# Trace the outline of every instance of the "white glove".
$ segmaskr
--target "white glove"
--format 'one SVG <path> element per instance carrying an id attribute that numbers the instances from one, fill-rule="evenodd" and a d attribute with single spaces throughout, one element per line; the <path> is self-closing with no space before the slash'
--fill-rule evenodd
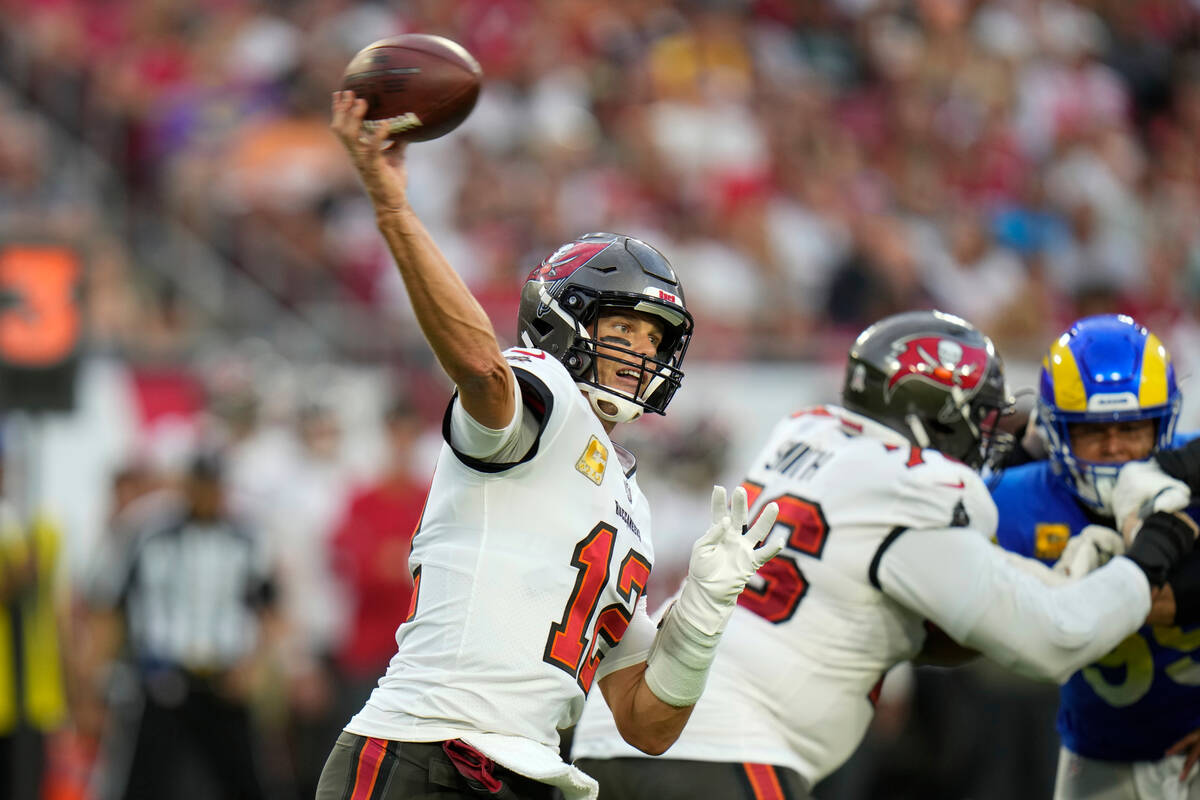
<path id="1" fill-rule="evenodd" d="M 782 532 L 755 548 L 773 529 L 778 512 L 776 504 L 771 502 L 763 509 L 754 525 L 747 528 L 748 504 L 745 490 L 739 486 L 733 493 L 732 508 L 727 507 L 725 488 L 715 485 L 712 497 L 712 526 L 694 545 L 689 563 L 689 569 L 678 598 L 663 617 L 648 659 L 645 679 L 648 686 L 659 699 L 672 706 L 683 707 L 694 704 L 703 690 L 716 647 L 746 583 L 755 572 L 781 550 L 786 539 Z"/>
<path id="2" fill-rule="evenodd" d="M 1124 534 L 1127 546 L 1132 540 L 1132 535 L 1138 526 L 1136 523 L 1153 513 L 1160 511 L 1175 512 L 1186 508 L 1191 501 L 1191 493 L 1188 485 L 1167 475 L 1153 458 L 1147 460 L 1127 462 L 1120 470 L 1112 494 L 1111 503 L 1117 525 Z"/>
<path id="3" fill-rule="evenodd" d="M 712 526 L 693 546 L 689 567 L 674 613 L 679 613 L 698 630 L 707 635 L 719 635 L 723 630 L 742 590 L 751 576 L 782 549 L 785 538 L 780 534 L 756 549 L 757 545 L 772 531 L 779 510 L 775 503 L 767 504 L 752 527 L 747 528 L 748 502 L 745 488 L 739 487 L 734 490 L 731 509 L 726 502 L 726 490 L 721 486 L 714 486 L 712 497 Z"/>
<path id="4" fill-rule="evenodd" d="M 1092 524 L 1087 526 L 1075 536 L 1071 537 L 1061 556 L 1053 568 L 1055 572 L 1072 579 L 1077 579 L 1104 565 L 1112 558 L 1125 553 L 1125 543 L 1120 533 L 1106 526 Z"/>

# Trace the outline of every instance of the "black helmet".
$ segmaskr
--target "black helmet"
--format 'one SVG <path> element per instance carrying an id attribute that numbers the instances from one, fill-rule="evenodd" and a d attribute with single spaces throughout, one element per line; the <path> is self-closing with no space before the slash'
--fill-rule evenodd
<path id="1" fill-rule="evenodd" d="M 518 319 L 518 335 L 523 346 L 541 349 L 558 358 L 584 389 L 598 415 L 611 422 L 624 422 L 639 416 L 644 408 L 662 414 L 682 381 L 683 374 L 680 368 L 693 328 L 693 319 L 685 307 L 682 286 L 664 255 L 640 239 L 609 233 L 590 233 L 560 247 L 529 274 L 522 291 Z M 653 314 L 664 321 L 664 335 L 655 357 L 645 357 L 626 348 L 594 340 L 593 325 L 603 309 L 626 309 Z M 604 386 L 597 379 L 598 358 L 607 358 L 643 371 L 642 390 L 637 397 Z M 616 408 L 617 413 L 600 409 L 596 401 L 605 400 L 607 409 Z"/>
<path id="2" fill-rule="evenodd" d="M 1012 442 L 1012 437 L 995 430 L 1000 416 L 1010 412 L 1014 403 L 1007 389 L 1002 362 L 991 340 L 964 319 L 938 311 L 911 311 L 890 316 L 863 330 L 850 349 L 843 391 L 843 405 L 899 432 L 917 446 L 934 448 L 977 469 L 989 462 L 994 464 Z"/>

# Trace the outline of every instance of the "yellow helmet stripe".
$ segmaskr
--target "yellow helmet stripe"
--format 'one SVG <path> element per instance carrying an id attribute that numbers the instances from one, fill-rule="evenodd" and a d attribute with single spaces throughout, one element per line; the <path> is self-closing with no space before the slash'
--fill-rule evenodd
<path id="1" fill-rule="evenodd" d="M 1052 345 L 1043 363 L 1044 368 L 1049 372 L 1053 383 L 1056 407 L 1063 411 L 1072 412 L 1083 412 L 1087 410 L 1087 395 L 1076 360 L 1067 343 L 1069 339 L 1064 335 Z"/>
<path id="2" fill-rule="evenodd" d="M 1142 359 L 1141 378 L 1139 382 L 1139 405 L 1144 408 L 1167 404 L 1168 398 L 1167 369 L 1170 363 L 1170 356 L 1158 337 L 1151 333 L 1147 337 Z"/>

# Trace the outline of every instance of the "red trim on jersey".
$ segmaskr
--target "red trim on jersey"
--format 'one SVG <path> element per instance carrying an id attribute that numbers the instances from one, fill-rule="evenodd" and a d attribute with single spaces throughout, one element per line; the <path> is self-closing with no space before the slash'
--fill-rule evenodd
<path id="1" fill-rule="evenodd" d="M 922 449 L 916 446 L 912 446 L 910 452 L 909 459 L 905 466 L 911 468 L 924 463 Z"/>
<path id="2" fill-rule="evenodd" d="M 407 622 L 412 620 L 417 610 L 419 593 L 421 584 L 422 570 L 422 565 L 418 565 L 412 574 L 413 584 L 413 588 L 410 601 L 410 606 L 404 622 Z"/>
<path id="3" fill-rule="evenodd" d="M 386 741 L 379 739 L 368 737 L 360 752 L 355 771 L 355 780 L 349 800 L 369 800 L 374 789 L 386 749 Z"/>
<path id="4" fill-rule="evenodd" d="M 742 763 L 751 787 L 755 800 L 786 800 L 786 796 L 774 767 L 766 764 Z"/>
<path id="5" fill-rule="evenodd" d="M 809 415 L 825 417 L 831 417 L 834 415 L 824 407 L 815 407 L 798 410 L 790 415 L 794 419 L 803 416 Z"/>
<path id="6" fill-rule="evenodd" d="M 876 683 L 867 696 L 869 701 L 874 708 L 877 705 L 880 698 L 885 676 L 881 676 L 880 678 Z"/>

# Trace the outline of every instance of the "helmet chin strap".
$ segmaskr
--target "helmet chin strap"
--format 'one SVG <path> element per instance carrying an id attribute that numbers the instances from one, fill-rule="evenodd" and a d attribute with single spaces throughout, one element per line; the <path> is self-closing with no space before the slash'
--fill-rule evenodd
<path id="1" fill-rule="evenodd" d="M 643 409 L 637 404 L 606 389 L 582 383 L 577 384 L 587 396 L 593 410 L 602 420 L 613 423 L 623 423 L 631 421 L 641 416 Z"/>
<path id="2" fill-rule="evenodd" d="M 931 441 L 925 429 L 918 416 L 914 414 L 907 414 L 905 419 L 919 447 L 928 448 L 931 446 Z"/>

